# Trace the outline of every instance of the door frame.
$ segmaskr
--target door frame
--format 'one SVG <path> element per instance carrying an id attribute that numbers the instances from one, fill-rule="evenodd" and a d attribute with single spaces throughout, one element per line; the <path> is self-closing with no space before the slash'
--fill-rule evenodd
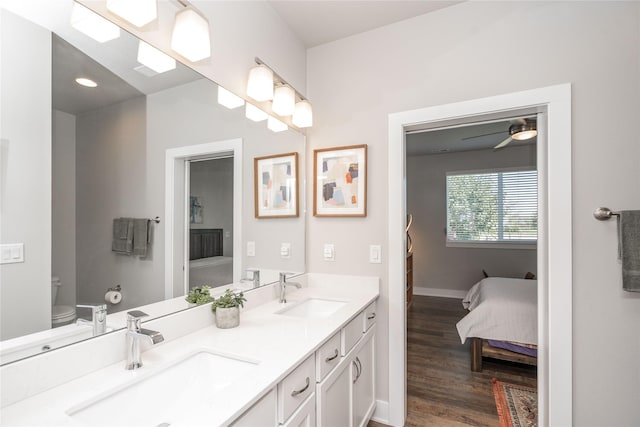
<path id="1" fill-rule="evenodd" d="M 175 271 L 174 267 L 176 256 L 180 255 L 180 261 L 184 264 L 186 247 L 185 249 L 184 241 L 180 248 L 180 253 L 176 253 L 176 226 L 185 227 L 183 223 L 176 225 L 176 181 L 181 170 L 177 163 L 183 163 L 187 160 L 226 154 L 232 154 L 234 159 L 233 186 L 233 208 L 234 212 L 233 231 L 233 281 L 239 281 L 241 277 L 242 218 L 243 220 L 242 203 L 243 173 L 243 138 L 232 139 L 175 148 L 166 150 L 165 159 L 165 299 L 175 297 L 173 284 Z M 186 178 L 183 172 L 180 179 Z M 184 203 L 180 203 L 184 210 Z"/>
<path id="2" fill-rule="evenodd" d="M 392 426 L 403 426 L 406 416 L 406 318 L 405 261 L 406 235 L 404 231 L 406 218 L 405 131 L 416 126 L 437 128 L 472 121 L 479 117 L 483 119 L 509 117 L 522 110 L 546 114 L 548 128 L 540 127 L 537 147 L 537 157 L 539 188 L 538 203 L 538 388 L 539 425 L 572 425 L 572 270 L 571 153 L 571 84 L 564 84 L 389 114 L 388 175 L 389 194 L 388 209 L 388 234 L 389 256 L 388 280 L 389 318 L 389 401 L 387 418 Z"/>

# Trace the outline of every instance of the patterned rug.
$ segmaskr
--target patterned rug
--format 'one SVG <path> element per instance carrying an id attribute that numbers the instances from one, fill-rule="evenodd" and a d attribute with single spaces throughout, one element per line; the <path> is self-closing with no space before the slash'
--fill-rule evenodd
<path id="1" fill-rule="evenodd" d="M 500 422 L 500 427 L 537 427 L 537 394 L 536 389 L 502 382 L 493 379 L 493 390 Z"/>

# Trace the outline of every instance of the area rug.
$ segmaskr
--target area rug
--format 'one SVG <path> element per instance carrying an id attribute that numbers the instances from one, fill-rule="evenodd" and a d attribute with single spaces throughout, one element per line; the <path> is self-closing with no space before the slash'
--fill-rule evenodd
<path id="1" fill-rule="evenodd" d="M 537 427 L 537 394 L 536 389 L 518 385 L 506 383 L 493 379 L 493 390 L 500 422 L 500 427 Z"/>

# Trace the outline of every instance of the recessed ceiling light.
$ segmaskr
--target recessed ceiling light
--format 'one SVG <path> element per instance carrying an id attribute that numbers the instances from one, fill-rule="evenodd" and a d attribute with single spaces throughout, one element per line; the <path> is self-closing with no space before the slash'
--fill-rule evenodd
<path id="1" fill-rule="evenodd" d="M 98 86 L 98 84 L 94 81 L 90 79 L 86 78 L 76 78 L 75 81 L 80 85 L 91 88 L 94 88 Z"/>

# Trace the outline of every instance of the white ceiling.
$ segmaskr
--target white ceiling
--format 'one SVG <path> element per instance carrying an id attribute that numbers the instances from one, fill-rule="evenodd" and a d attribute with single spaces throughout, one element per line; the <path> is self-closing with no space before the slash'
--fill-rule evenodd
<path id="1" fill-rule="evenodd" d="M 414 0 L 410 1 L 400 0 L 396 1 L 378 0 L 268 0 L 279 15 L 302 42 L 308 48 L 333 41 L 427 13 L 456 4 L 462 1 Z"/>

